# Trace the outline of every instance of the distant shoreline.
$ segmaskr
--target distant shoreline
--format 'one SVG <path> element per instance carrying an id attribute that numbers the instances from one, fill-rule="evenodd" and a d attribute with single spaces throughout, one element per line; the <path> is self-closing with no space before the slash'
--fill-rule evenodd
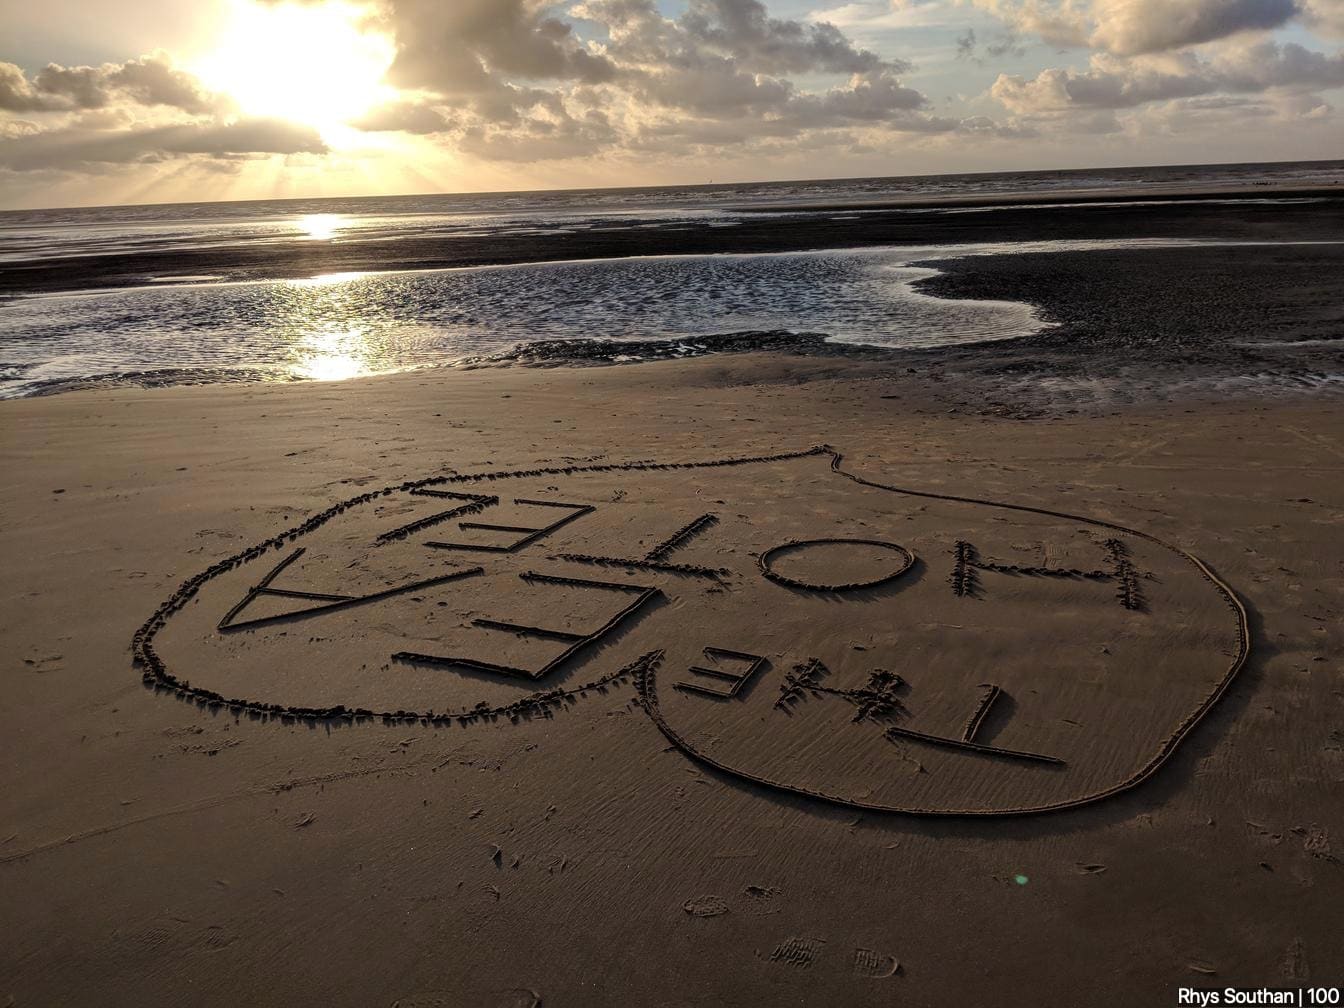
<path id="1" fill-rule="evenodd" d="M 1154 192 L 1126 189 L 1087 193 L 1038 193 L 1000 197 L 913 197 L 909 200 L 868 202 L 848 200 L 821 204 L 727 207 L 746 218 L 727 227 L 710 220 L 688 220 L 660 229 L 597 226 L 575 233 L 408 236 L 387 240 L 291 240 L 157 251 L 152 250 L 12 261 L 0 265 L 0 298 L 141 285 L 164 275 L 212 275 L 224 280 L 297 279 L 333 273 L 430 269 L 656 255 L 775 252 L 963 242 L 1056 240 L 1086 238 L 1208 238 L 1256 240 L 1334 239 L 1344 233 L 1344 187 L 1284 188 L 1257 186 L 1218 188 L 1203 186 Z M 862 216 L 837 219 L 827 215 L 862 210 Z M 1068 202 L 1040 205 L 1054 197 Z"/>

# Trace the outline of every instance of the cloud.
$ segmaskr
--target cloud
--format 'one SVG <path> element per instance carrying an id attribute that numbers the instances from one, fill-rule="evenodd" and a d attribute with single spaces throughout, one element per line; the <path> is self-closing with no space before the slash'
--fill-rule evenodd
<path id="1" fill-rule="evenodd" d="M 1037 36 L 1051 45 L 1068 48 L 1085 47 L 1121 55 L 1137 55 L 1164 52 L 1227 38 L 1242 32 L 1273 30 L 1299 17 L 1344 21 L 1339 0 L 968 0 L 1000 20 L 1013 32 Z"/>
<path id="2" fill-rule="evenodd" d="M 413 101 L 399 101 L 376 107 L 350 124 L 353 128 L 368 132 L 402 132 L 421 135 L 443 132 L 450 127 L 449 120 L 437 109 L 431 105 Z"/>
<path id="3" fill-rule="evenodd" d="M 182 124 L 122 130 L 84 129 L 77 126 L 7 137 L 0 141 L 0 166 L 15 171 L 50 169 L 74 170 L 101 164 L 153 163 L 190 157 L 227 159 L 265 154 L 327 153 L 328 148 L 313 128 L 272 120 L 246 120 L 230 124 Z"/>
<path id="4" fill-rule="evenodd" d="M 597 83 L 614 78 L 616 69 L 607 58 L 592 52 L 574 36 L 571 24 L 547 13 L 552 5 L 531 0 L 386 0 L 385 20 L 397 43 L 397 53 L 388 77 L 397 86 L 453 96 L 492 90 L 509 78 Z"/>
<path id="5" fill-rule="evenodd" d="M 834 24 L 774 17 L 760 0 L 690 0 L 681 14 L 667 17 L 652 0 L 589 0 L 564 6 L 538 0 L 463 0 L 452 5 L 429 0 L 382 0 L 380 23 L 392 33 L 397 52 L 388 76 L 395 85 L 429 96 L 419 105 L 380 109 L 354 124 L 359 128 L 438 132 L 452 119 L 452 141 L 460 151 L 482 158 L 517 161 L 569 158 L 680 135 L 688 145 L 743 146 L 767 138 L 801 138 L 817 130 L 882 127 L 896 132 L 933 132 L 956 129 L 956 121 L 929 117 L 927 97 L 899 81 L 906 62 L 857 46 Z"/>
<path id="6" fill-rule="evenodd" d="M 1180 4 L 1166 0 L 1098 0 L 1095 14 L 1097 25 L 1090 39 L 1092 46 L 1125 56 L 1165 51 L 1224 38 L 1245 31 L 1261 31 L 1281 27 L 1299 13 L 1296 0 L 1181 0 Z"/>
<path id="7" fill-rule="evenodd" d="M 19 67 L 10 63 L 0 63 L 0 109 L 13 112 L 24 112 L 43 111 L 67 108 L 67 103 L 56 96 L 42 94 L 36 90 Z"/>
<path id="8" fill-rule="evenodd" d="M 1337 0 L 1301 0 L 1303 21 L 1313 29 L 1335 36 L 1344 36 L 1344 4 Z"/>
<path id="9" fill-rule="evenodd" d="M 101 66 L 65 67 L 51 62 L 29 81 L 22 69 L 12 63 L 0 63 L 0 109 L 17 112 L 47 112 L 101 109 L 117 101 L 126 101 L 146 106 L 167 106 L 193 113 L 205 113 L 218 103 L 194 76 L 172 67 L 165 54 L 155 53 L 122 63 L 108 63 Z"/>
<path id="10" fill-rule="evenodd" d="M 174 68 L 161 53 L 125 62 L 118 67 L 105 69 L 107 83 L 141 105 L 150 106 L 166 106 L 200 114 L 212 111 L 219 103 L 193 75 Z"/>
<path id="11" fill-rule="evenodd" d="M 589 0 L 574 8 L 573 13 L 606 29 L 602 51 L 617 67 L 616 87 L 645 106 L 668 116 L 691 117 L 679 130 L 675 124 L 641 125 L 642 136 L 680 133 L 712 143 L 744 142 L 754 137 L 795 135 L 804 131 L 885 122 L 894 128 L 925 127 L 912 113 L 929 105 L 925 95 L 900 83 L 898 76 L 907 64 L 855 46 L 833 25 L 772 18 L 758 0 L 693 0 L 680 18 L 666 18 L 651 0 Z M 846 81 L 821 91 L 802 91 L 791 77 L 797 74 L 841 76 Z M 733 123 L 729 131 L 715 127 L 711 122 Z"/>
<path id="12" fill-rule="evenodd" d="M 1092 26 L 1090 0 L 970 0 L 973 6 L 980 8 L 1001 21 L 1011 33 L 1037 36 L 1049 44 L 1063 48 L 1086 47 Z"/>
<path id="13" fill-rule="evenodd" d="M 793 20 L 771 18 L 760 0 L 690 0 L 688 8 L 677 23 L 686 40 L 705 50 L 731 58 L 745 69 L 768 74 L 818 72 L 841 74 L 863 74 L 881 71 L 901 72 L 909 68 L 903 62 L 883 58 L 868 50 L 855 47 L 835 25 L 824 22 L 808 24 Z"/>
<path id="14" fill-rule="evenodd" d="M 561 112 L 548 117 L 532 117 L 516 128 L 503 129 L 486 125 L 473 126 L 464 131 L 459 141 L 459 148 L 465 153 L 490 160 L 528 163 L 586 156 L 616 143 L 619 137 L 605 114 L 597 110 L 590 110 L 577 117 Z"/>
<path id="15" fill-rule="evenodd" d="M 1263 92 L 1270 89 L 1311 90 L 1344 86 L 1344 53 L 1328 56 L 1292 43 L 1282 44 L 1269 41 L 1237 48 L 1209 59 L 1190 53 L 1126 60 L 1103 54 L 1094 54 L 1086 71 L 1050 68 L 1031 78 L 1001 74 L 990 89 L 990 94 L 1017 115 L 1031 116 L 1081 109 L 1124 109 L 1159 101 L 1225 93 L 1238 94 Z"/>

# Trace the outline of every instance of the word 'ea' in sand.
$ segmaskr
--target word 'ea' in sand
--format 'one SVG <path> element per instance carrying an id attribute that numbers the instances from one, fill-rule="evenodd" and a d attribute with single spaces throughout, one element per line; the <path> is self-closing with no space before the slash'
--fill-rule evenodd
<path id="1" fill-rule="evenodd" d="M 1245 614 L 1232 592 L 1194 557 L 1146 533 L 1060 512 L 898 488 L 847 471 L 838 452 L 825 446 L 800 452 L 703 462 L 570 466 L 425 478 L 346 500 L 184 582 L 139 631 L 133 645 L 147 682 L 213 708 L 278 717 L 352 722 L 375 719 L 443 725 L 505 713 L 517 719 L 571 706 L 583 697 L 628 683 L 656 727 L 686 756 L 757 785 L 865 809 L 944 815 L 1013 814 L 1067 808 L 1126 790 L 1154 772 L 1228 686 L 1250 649 Z"/>

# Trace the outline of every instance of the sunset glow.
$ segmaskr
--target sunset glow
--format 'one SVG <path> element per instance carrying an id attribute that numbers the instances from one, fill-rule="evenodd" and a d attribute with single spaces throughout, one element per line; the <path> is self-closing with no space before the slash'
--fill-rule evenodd
<path id="1" fill-rule="evenodd" d="M 228 23 L 221 30 L 218 45 L 193 68 L 205 83 L 233 99 L 245 115 L 288 120 L 319 128 L 328 142 L 341 146 L 343 131 L 337 130 L 394 94 L 382 78 L 395 53 L 392 40 L 363 23 L 364 11 L 341 1 L 316 4 L 263 4 L 247 0 L 235 0 Z"/>

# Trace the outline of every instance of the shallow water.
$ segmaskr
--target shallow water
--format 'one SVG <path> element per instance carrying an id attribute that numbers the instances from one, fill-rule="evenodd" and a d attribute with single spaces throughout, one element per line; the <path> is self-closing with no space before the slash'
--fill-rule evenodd
<path id="1" fill-rule="evenodd" d="M 912 262 L 976 255 L 1154 246 L 1173 242 L 1072 241 L 741 255 L 648 257 L 407 272 L 352 274 L 295 280 L 163 285 L 22 299 L 0 309 L 0 397 L 10 398 L 99 384 L 175 384 L 238 380 L 334 380 L 440 364 L 500 352 L 534 340 L 568 338 L 641 341 L 771 329 L 826 334 L 832 341 L 888 348 L 932 347 L 1010 339 L 1038 332 L 1045 325 L 1032 306 L 1013 302 L 952 300 L 923 295 L 912 284 L 938 271 Z"/>

